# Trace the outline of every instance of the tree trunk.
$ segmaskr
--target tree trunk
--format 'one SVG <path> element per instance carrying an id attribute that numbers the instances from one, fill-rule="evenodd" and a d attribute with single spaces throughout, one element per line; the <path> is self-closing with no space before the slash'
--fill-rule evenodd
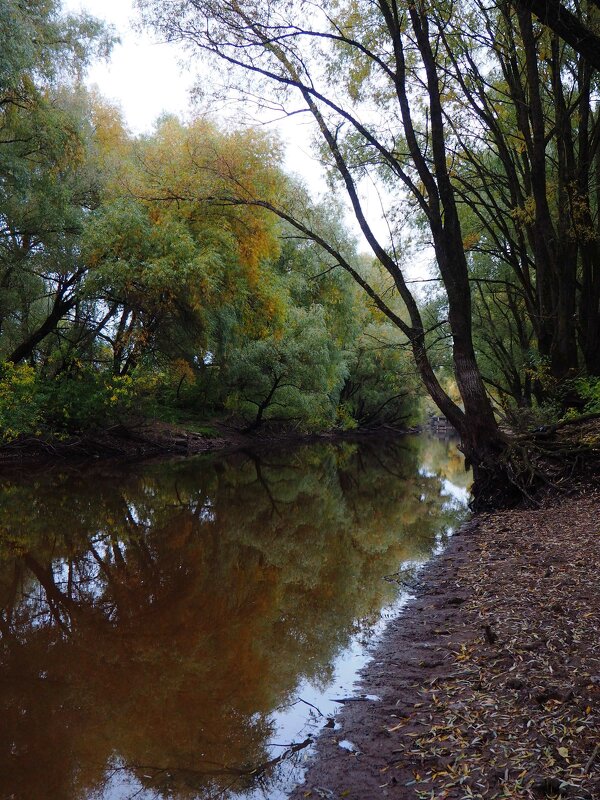
<path id="1" fill-rule="evenodd" d="M 75 305 L 75 300 L 56 300 L 51 312 L 46 319 L 34 332 L 30 334 L 26 340 L 13 350 L 7 360 L 16 364 L 27 359 L 31 356 L 38 344 L 50 334 L 55 331 L 59 323 L 63 318 Z"/>
<path id="2" fill-rule="evenodd" d="M 430 131 L 437 197 L 431 208 L 430 223 L 437 263 L 447 292 L 449 312 L 448 316 L 452 337 L 454 371 L 465 412 L 454 421 L 440 405 L 440 410 L 446 414 L 461 436 L 463 451 L 471 463 L 480 465 L 484 474 L 491 473 L 498 464 L 498 458 L 505 448 L 505 441 L 499 430 L 487 392 L 476 360 L 472 335 L 472 312 L 468 266 L 464 249 L 455 192 L 448 169 L 448 158 L 438 72 L 429 34 L 429 21 L 425 12 L 418 12 L 414 6 L 408 8 L 412 25 L 426 74 L 430 115 Z"/>

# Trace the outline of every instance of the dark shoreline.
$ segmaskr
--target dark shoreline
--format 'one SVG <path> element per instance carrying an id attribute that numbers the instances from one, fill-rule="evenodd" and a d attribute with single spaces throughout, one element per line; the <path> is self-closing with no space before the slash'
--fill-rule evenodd
<path id="1" fill-rule="evenodd" d="M 303 433 L 298 431 L 265 429 L 254 434 L 246 434 L 235 428 L 220 425 L 216 436 L 210 436 L 165 423 L 150 422 L 130 425 L 116 425 L 104 430 L 64 438 L 24 437 L 0 446 L 0 467 L 26 465 L 43 465 L 51 462 L 64 463 L 88 460 L 134 462 L 157 458 L 183 457 L 216 452 L 233 452 L 245 449 L 264 449 L 288 447 L 321 442 L 362 441 L 368 438 L 397 438 L 420 432 L 419 428 L 397 428 L 385 427 L 345 431 L 336 430 L 313 433 Z"/>
<path id="2" fill-rule="evenodd" d="M 398 618 L 391 622 L 362 675 L 360 693 L 380 696 L 380 702 L 347 703 L 336 718 L 340 728 L 325 730 L 318 741 L 304 782 L 290 797 L 365 800 L 383 798 L 459 800 L 463 798 L 600 798 L 600 600 L 597 584 L 600 562 L 600 493 L 594 485 L 576 497 L 549 497 L 540 510 L 519 509 L 475 516 L 456 533 L 445 551 L 423 567 L 414 598 Z M 354 753 L 340 747 L 339 741 L 352 742 Z"/>

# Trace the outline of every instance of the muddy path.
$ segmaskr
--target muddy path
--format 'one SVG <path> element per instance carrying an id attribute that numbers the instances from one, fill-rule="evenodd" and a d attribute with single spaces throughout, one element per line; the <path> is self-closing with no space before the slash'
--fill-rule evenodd
<path id="1" fill-rule="evenodd" d="M 361 693 L 380 696 L 380 701 L 345 703 L 334 728 L 323 733 L 304 783 L 292 797 L 362 800 L 385 797 L 434 799 L 483 798 L 600 798 L 600 595 L 598 585 L 600 566 L 600 492 L 592 487 L 579 497 L 549 499 L 541 509 L 505 511 L 476 517 L 454 536 L 447 550 L 424 569 L 415 599 L 391 626 L 362 677 Z"/>

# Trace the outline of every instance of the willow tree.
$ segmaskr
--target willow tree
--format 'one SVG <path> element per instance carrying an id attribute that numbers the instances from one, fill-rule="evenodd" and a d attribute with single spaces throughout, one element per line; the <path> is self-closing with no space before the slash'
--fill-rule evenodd
<path id="1" fill-rule="evenodd" d="M 319 236 L 303 218 L 300 210 L 285 204 L 265 204 L 262 199 L 239 190 L 230 201 L 263 203 L 292 224 L 304 235 L 313 237 L 357 280 L 378 308 L 406 335 L 427 392 L 461 435 L 464 450 L 481 477 L 494 473 L 498 478 L 499 460 L 507 445 L 498 427 L 476 360 L 472 335 L 472 313 L 468 270 L 453 179 L 448 127 L 444 118 L 446 57 L 438 47 L 441 26 L 452 25 L 452 7 L 431 14 L 429 4 L 421 0 L 407 5 L 390 0 L 339 2 L 320 7 L 302 0 L 280 3 L 263 0 L 137 0 L 146 21 L 171 41 L 182 41 L 214 58 L 220 68 L 227 67 L 230 91 L 238 93 L 242 87 L 269 106 L 290 114 L 310 114 L 330 167 L 345 190 L 360 230 L 404 303 L 408 314 L 400 316 L 331 242 Z M 446 294 L 455 375 L 463 407 L 453 401 L 439 383 L 428 354 L 425 325 L 393 244 L 379 236 L 361 200 L 361 181 L 367 177 L 385 187 L 390 220 L 408 203 L 408 213 L 425 216 Z"/>
<path id="2" fill-rule="evenodd" d="M 77 87 L 77 80 L 92 59 L 108 55 L 113 41 L 103 24 L 86 15 L 64 15 L 57 0 L 5 0 L 0 9 L 0 241 L 0 355 L 15 363 L 32 358 L 36 348 L 76 306 L 76 293 L 84 274 L 78 261 L 77 235 L 83 225 L 87 211 L 95 205 L 100 178 L 96 167 L 89 120 L 93 116 L 88 99 Z"/>

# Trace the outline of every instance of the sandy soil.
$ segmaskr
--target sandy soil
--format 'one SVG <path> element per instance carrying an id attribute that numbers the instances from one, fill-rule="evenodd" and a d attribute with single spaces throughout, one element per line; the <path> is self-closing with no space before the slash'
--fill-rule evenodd
<path id="1" fill-rule="evenodd" d="M 393 622 L 363 675 L 361 692 L 380 696 L 381 701 L 347 703 L 339 715 L 337 728 L 324 731 L 304 784 L 296 789 L 293 798 L 363 799 L 388 797 L 439 800 L 459 798 L 582 798 L 600 800 L 600 491 L 594 486 L 579 497 L 556 497 L 537 510 L 514 510 L 478 516 L 454 536 L 448 549 L 425 568 L 417 595 L 400 618 Z"/>

